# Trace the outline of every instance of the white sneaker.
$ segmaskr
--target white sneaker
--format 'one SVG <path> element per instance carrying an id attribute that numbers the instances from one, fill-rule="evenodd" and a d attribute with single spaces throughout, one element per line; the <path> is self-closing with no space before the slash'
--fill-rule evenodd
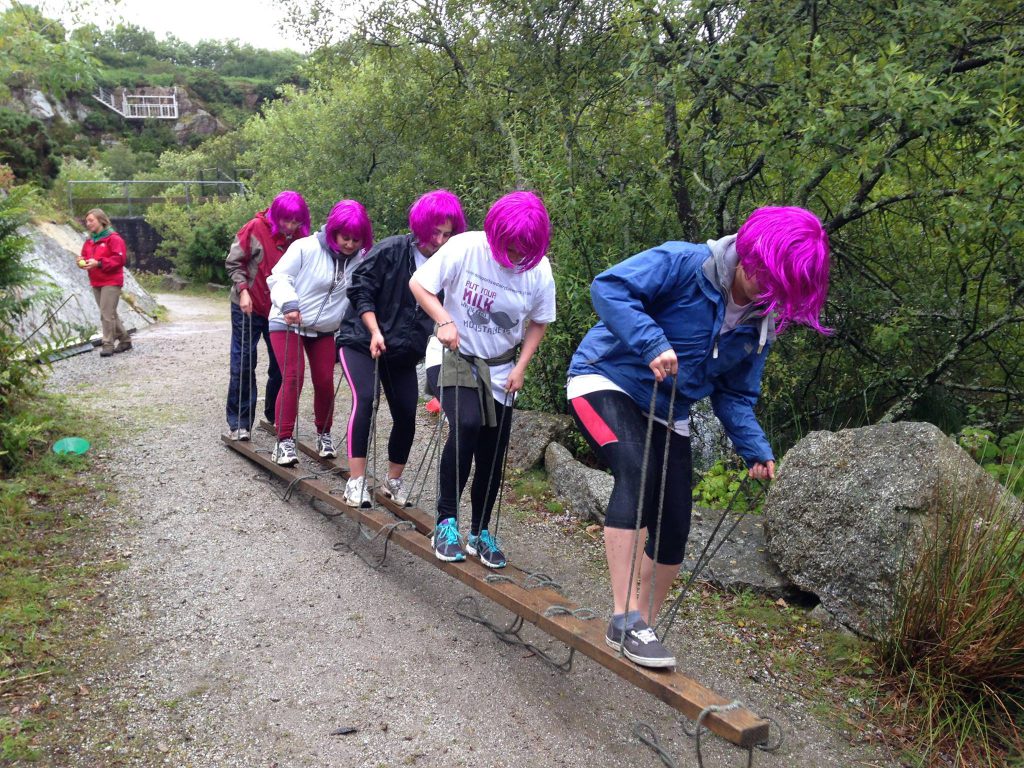
<path id="1" fill-rule="evenodd" d="M 338 454 L 334 446 L 331 434 L 328 432 L 317 434 L 317 449 L 319 457 L 328 458 L 336 458 Z"/>
<path id="2" fill-rule="evenodd" d="M 278 441 L 272 455 L 272 460 L 279 465 L 286 466 L 292 466 L 298 464 L 299 460 L 295 450 L 295 444 L 293 439 L 288 438 Z"/>
<path id="3" fill-rule="evenodd" d="M 410 505 L 408 498 L 408 494 L 405 488 L 401 477 L 396 478 L 387 478 L 382 489 L 385 496 L 393 500 L 397 504 L 404 507 Z"/>
<path id="4" fill-rule="evenodd" d="M 347 481 L 344 496 L 344 502 L 350 506 L 356 508 L 371 508 L 371 495 L 366 483 L 365 476 L 355 478 L 351 478 Z"/>
<path id="5" fill-rule="evenodd" d="M 252 438 L 249 430 L 244 428 L 239 428 L 237 431 L 237 441 L 248 441 Z"/>

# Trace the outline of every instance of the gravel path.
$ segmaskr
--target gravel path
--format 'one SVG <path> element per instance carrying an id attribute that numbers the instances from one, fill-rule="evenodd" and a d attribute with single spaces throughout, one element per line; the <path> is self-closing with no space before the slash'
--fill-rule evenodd
<path id="1" fill-rule="evenodd" d="M 82 682 L 91 693 L 79 716 L 91 724 L 82 739 L 105 744 L 113 764 L 197 766 L 659 766 L 657 756 L 630 734 L 635 721 L 649 722 L 680 766 L 697 765 L 693 746 L 672 710 L 582 656 L 568 675 L 555 671 L 452 611 L 467 589 L 429 565 L 392 547 L 386 567 L 376 572 L 338 543 L 354 533 L 348 520 L 327 520 L 302 497 L 282 502 L 282 486 L 221 443 L 227 380 L 228 313 L 224 300 L 165 295 L 157 298 L 169 309 L 169 319 L 136 335 L 134 352 L 103 360 L 91 353 L 57 363 L 51 387 L 79 393 L 118 433 L 107 460 L 121 501 L 113 517 L 110 548 L 128 560 L 108 589 L 110 660 Z M 778 753 L 755 753 L 754 765 L 807 767 L 895 764 L 844 737 L 809 713 L 805 701 L 750 678 L 724 649 L 686 631 L 674 640 L 684 673 L 782 724 L 788 740 Z M 597 550 L 545 523 L 509 519 L 502 521 L 510 555 L 518 565 L 554 575 L 582 605 L 605 606 L 607 585 Z M 745 765 L 745 753 L 713 736 L 703 739 L 708 766 Z M 343 434 L 348 393 L 342 388 L 335 436 Z M 508 614 L 483 601 L 486 612 L 505 621 Z M 70 754 L 61 765 L 96 765 Z M 536 643 L 545 639 L 534 627 L 524 631 Z M 348 735 L 331 735 L 342 726 L 359 729 Z M 257 437 L 257 444 L 270 448 L 269 437 Z M 430 435 L 425 421 L 418 435 Z"/>

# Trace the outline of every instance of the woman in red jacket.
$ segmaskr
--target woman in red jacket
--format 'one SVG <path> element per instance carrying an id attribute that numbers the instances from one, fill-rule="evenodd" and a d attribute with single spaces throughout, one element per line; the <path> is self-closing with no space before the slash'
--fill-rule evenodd
<path id="1" fill-rule="evenodd" d="M 99 208 L 89 210 L 85 219 L 85 225 L 89 235 L 83 246 L 78 266 L 82 269 L 87 270 L 95 299 L 100 309 L 102 337 L 101 357 L 108 357 L 115 353 L 125 352 L 132 348 L 131 339 L 118 317 L 117 307 L 124 280 L 123 271 L 126 261 L 126 246 L 123 239 L 112 229 L 109 217 Z"/>

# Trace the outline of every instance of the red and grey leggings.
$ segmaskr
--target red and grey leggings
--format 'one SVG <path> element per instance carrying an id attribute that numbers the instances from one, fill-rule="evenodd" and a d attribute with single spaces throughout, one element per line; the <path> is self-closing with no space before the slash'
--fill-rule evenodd
<path id="1" fill-rule="evenodd" d="M 612 469 L 614 485 L 606 513 L 605 526 L 618 529 L 635 529 L 642 481 L 643 457 L 648 425 L 647 415 L 626 393 L 604 389 L 568 401 L 574 419 L 597 456 Z M 647 528 L 648 536 L 645 551 L 648 557 L 662 565 L 676 565 L 682 563 L 690 525 L 692 502 L 691 479 L 692 472 L 690 439 L 655 422 L 652 434 L 644 493 L 641 528 Z M 665 478 L 662 474 L 666 435 L 669 439 L 669 453 Z M 662 504 L 660 535 L 656 531 L 659 503 Z"/>

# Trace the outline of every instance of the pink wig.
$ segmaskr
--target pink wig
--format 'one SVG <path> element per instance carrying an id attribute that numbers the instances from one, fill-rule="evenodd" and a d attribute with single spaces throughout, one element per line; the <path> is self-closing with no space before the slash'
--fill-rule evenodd
<path id="1" fill-rule="evenodd" d="M 411 207 L 409 213 L 409 226 L 419 243 L 427 243 L 433 235 L 433 230 L 450 220 L 452 227 L 452 235 L 463 233 L 466 229 L 466 222 L 459 198 L 448 190 L 436 189 L 421 196 Z"/>
<path id="2" fill-rule="evenodd" d="M 296 238 L 305 237 L 309 234 L 310 226 L 310 214 L 305 200 L 298 192 L 287 190 L 278 194 L 274 199 L 269 209 L 268 218 L 270 222 L 272 235 L 276 236 L 280 230 L 280 223 L 289 220 L 295 220 L 299 222 L 299 226 L 295 234 Z"/>
<path id="3" fill-rule="evenodd" d="M 369 250 L 373 244 L 373 234 L 372 225 L 364 206 L 356 200 L 340 200 L 333 207 L 326 220 L 326 236 L 328 247 L 335 252 L 339 250 L 336 243 L 337 234 L 341 234 L 360 239 L 362 249 Z"/>
<path id="4" fill-rule="evenodd" d="M 486 215 L 484 228 L 487 240 L 495 260 L 504 267 L 524 272 L 536 266 L 544 256 L 549 246 L 551 225 L 545 206 L 535 192 L 517 191 L 505 195 L 493 204 Z M 514 249 L 522 258 L 517 264 L 509 258 L 509 248 Z"/>
<path id="5" fill-rule="evenodd" d="M 739 229 L 736 244 L 739 260 L 746 274 L 755 280 L 760 290 L 760 300 L 766 304 L 768 312 L 777 312 L 779 332 L 791 323 L 803 324 L 825 334 L 831 332 L 818 321 L 827 297 L 829 276 L 829 246 L 827 234 L 818 218 L 808 210 L 797 207 L 763 207 L 754 211 Z"/>

